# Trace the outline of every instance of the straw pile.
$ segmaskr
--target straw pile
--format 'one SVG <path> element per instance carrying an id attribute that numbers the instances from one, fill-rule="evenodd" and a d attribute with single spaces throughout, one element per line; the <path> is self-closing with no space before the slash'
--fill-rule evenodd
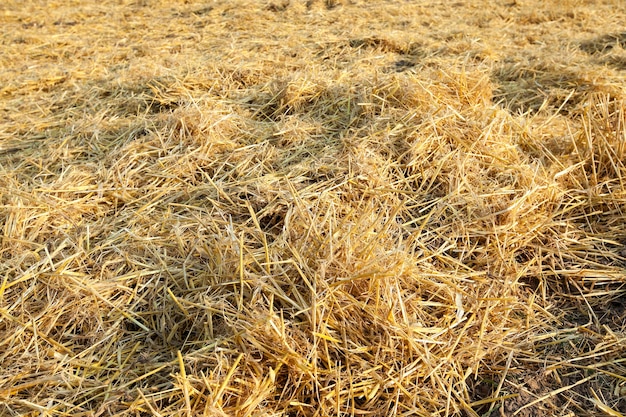
<path id="1" fill-rule="evenodd" d="M 186 1 L 140 0 L 61 2 L 7 0 L 0 7 L 1 40 L 0 99 L 0 416 L 437 416 L 625 415 L 626 411 L 626 42 L 623 1 L 408 2 L 358 1 Z"/>

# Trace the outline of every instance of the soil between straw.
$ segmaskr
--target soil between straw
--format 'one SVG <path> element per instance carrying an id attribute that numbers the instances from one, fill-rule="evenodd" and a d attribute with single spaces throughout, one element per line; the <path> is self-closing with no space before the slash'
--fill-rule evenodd
<path id="1" fill-rule="evenodd" d="M 405 2 L 359 1 L 99 1 L 61 2 L 8 0 L 0 6 L 0 328 L 0 415 L 141 416 L 454 416 L 621 415 L 626 413 L 626 140 L 624 42 L 625 5 L 620 1 Z"/>

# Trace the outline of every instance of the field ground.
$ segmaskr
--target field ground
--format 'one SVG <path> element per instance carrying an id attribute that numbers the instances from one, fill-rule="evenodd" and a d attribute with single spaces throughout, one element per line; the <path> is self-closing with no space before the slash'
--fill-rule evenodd
<path id="1" fill-rule="evenodd" d="M 623 0 L 384 1 L 114 0 L 37 1 L 3 0 L 0 7 L 0 416 L 33 416 L 620 416 L 626 414 L 626 5 Z"/>

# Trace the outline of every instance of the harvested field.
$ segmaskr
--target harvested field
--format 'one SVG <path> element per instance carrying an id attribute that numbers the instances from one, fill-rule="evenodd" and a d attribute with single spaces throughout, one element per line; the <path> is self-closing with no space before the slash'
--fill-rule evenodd
<path id="1" fill-rule="evenodd" d="M 470 417 L 621 416 L 626 414 L 626 6 L 622 0 L 401 1 L 321 0 L 75 0 L 71 1 L 3 0 L 0 11 L 0 416 L 465 416 Z"/>

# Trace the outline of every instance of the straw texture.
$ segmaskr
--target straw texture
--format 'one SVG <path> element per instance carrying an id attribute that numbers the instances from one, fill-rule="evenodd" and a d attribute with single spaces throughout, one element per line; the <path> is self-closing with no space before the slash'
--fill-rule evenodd
<path id="1" fill-rule="evenodd" d="M 0 403 L 1 416 L 573 416 L 626 414 L 626 33 L 626 7 L 622 1 L 478 1 L 474 2 L 390 1 L 184 1 L 144 0 L 50 2 L 7 0 L 0 5 Z"/>

